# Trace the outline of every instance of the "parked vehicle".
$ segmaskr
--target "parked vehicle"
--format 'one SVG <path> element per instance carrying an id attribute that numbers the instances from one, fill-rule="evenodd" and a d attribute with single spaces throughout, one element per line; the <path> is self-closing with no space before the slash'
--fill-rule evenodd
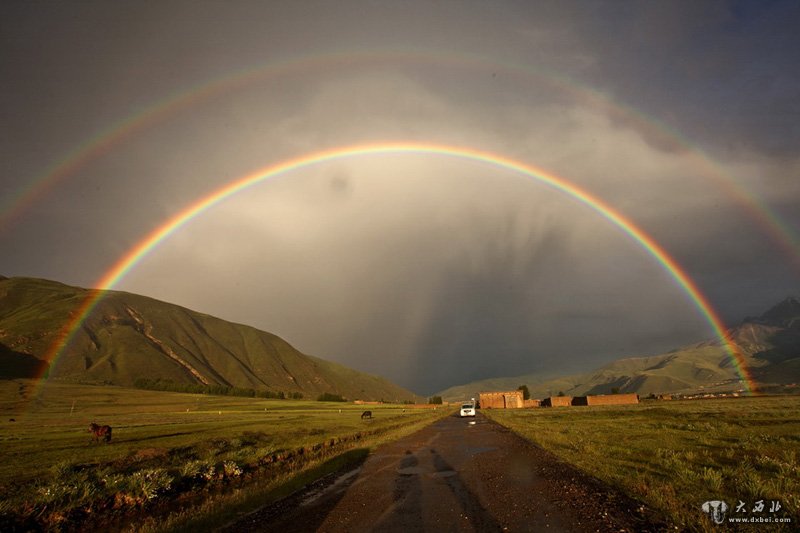
<path id="1" fill-rule="evenodd" d="M 476 416 L 475 404 L 471 402 L 462 404 L 460 411 L 460 417 Z"/>

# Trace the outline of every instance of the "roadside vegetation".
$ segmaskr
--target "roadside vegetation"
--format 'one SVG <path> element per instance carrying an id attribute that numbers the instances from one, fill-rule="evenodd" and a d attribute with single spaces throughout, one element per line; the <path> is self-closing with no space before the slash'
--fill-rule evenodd
<path id="1" fill-rule="evenodd" d="M 368 406 L 374 418 L 361 420 L 364 406 L 303 400 L 247 398 L 82 385 L 49 382 L 36 394 L 34 382 L 25 380 L 1 380 L 0 391 L 0 455 L 8 459 L 0 463 L 0 530 L 47 530 L 119 529 L 134 525 L 136 530 L 196 530 L 199 524 L 223 525 L 237 513 L 246 512 L 326 473 L 362 461 L 371 447 L 417 430 L 448 413 L 443 409 L 414 409 L 409 406 L 385 404 Z M 87 428 L 90 422 L 113 427 L 112 443 L 94 442 Z"/>
<path id="2" fill-rule="evenodd" d="M 760 499 L 766 504 L 762 517 L 779 516 L 792 518 L 792 523 L 783 526 L 758 524 L 740 530 L 796 531 L 800 514 L 800 396 L 684 401 L 648 401 L 637 405 L 499 410 L 482 410 L 484 414 L 588 473 L 622 490 L 662 513 L 680 528 L 692 531 L 714 531 L 718 530 L 701 511 L 702 504 L 709 500 L 724 500 L 731 506 L 727 516 L 753 516 L 752 509 Z M 773 515 L 768 512 L 772 501 L 780 502 L 781 510 Z M 735 513 L 740 501 L 748 513 Z"/>

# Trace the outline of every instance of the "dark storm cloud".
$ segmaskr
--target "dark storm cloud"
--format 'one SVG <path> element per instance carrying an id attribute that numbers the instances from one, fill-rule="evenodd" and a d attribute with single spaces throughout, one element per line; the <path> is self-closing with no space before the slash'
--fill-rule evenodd
<path id="1" fill-rule="evenodd" d="M 760 204 L 797 236 L 800 193 L 798 146 L 798 5 L 793 2 L 578 2 L 387 2 L 71 3 L 7 2 L 0 5 L 0 156 L 3 161 L 0 205 L 11 205 L 21 190 L 83 144 L 182 92 L 186 103 L 120 139 L 74 169 L 0 234 L 4 254 L 0 274 L 40 276 L 90 286 L 130 247 L 180 209 L 235 179 L 266 165 L 333 146 L 388 140 L 435 142 L 483 149 L 542 167 L 607 202 L 656 239 L 685 268 L 728 322 L 752 315 L 798 289 L 797 250 L 749 212 Z M 686 294 L 645 249 L 591 208 L 539 182 L 484 164 L 433 155 L 351 158 L 298 171 L 248 190 L 198 217 L 149 254 L 119 286 L 277 333 L 305 351 L 385 376 L 424 394 L 475 378 L 539 371 L 582 370 L 613 358 L 655 353 L 709 337 L 713 332 Z M 261 75 L 192 101 L 209 82 L 260 69 Z M 697 148 L 716 160 L 709 165 Z"/>
<path id="2" fill-rule="evenodd" d="M 791 53 L 800 46 L 800 36 L 796 30 L 800 7 L 796 2 L 685 2 L 611 3 L 593 11 L 593 17 L 580 17 L 581 37 L 587 45 L 599 50 L 596 62 L 587 74 L 593 83 L 608 88 L 619 100 L 646 111 L 699 143 L 729 152 L 744 149 L 761 150 L 784 156 L 794 156 L 800 144 L 800 131 L 797 119 L 800 108 L 800 66 Z"/>

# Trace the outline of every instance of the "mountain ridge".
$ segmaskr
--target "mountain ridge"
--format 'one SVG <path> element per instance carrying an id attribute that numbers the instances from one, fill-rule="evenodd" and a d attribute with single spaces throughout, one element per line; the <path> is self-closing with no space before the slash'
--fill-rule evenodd
<path id="1" fill-rule="evenodd" d="M 48 378 L 131 386 L 139 377 L 188 384 L 219 385 L 277 392 L 298 392 L 309 398 L 325 393 L 337 394 L 352 399 L 399 401 L 413 401 L 417 395 L 380 377 L 366 374 L 320 358 L 303 354 L 277 335 L 148 297 L 121 291 L 107 291 L 82 323 L 56 361 L 44 361 L 45 355 L 64 327 L 94 290 L 75 287 L 54 281 L 22 277 L 0 278 L 0 377 L 35 377 L 48 370 Z"/>
<path id="2" fill-rule="evenodd" d="M 446 389 L 436 394 L 448 401 L 460 401 L 465 398 L 475 397 L 480 391 L 495 390 L 513 390 L 522 385 L 527 385 L 532 397 L 541 398 L 562 393 L 566 395 L 608 394 L 615 390 L 640 394 L 693 393 L 718 390 L 744 391 L 747 387 L 737 370 L 738 363 L 734 364 L 719 339 L 711 339 L 690 344 L 662 354 L 618 359 L 584 373 L 549 378 L 540 374 L 529 374 L 480 380 Z M 790 296 L 757 317 L 748 317 L 738 325 L 726 331 L 726 335 L 737 347 L 757 388 L 795 388 L 800 381 L 800 299 Z"/>

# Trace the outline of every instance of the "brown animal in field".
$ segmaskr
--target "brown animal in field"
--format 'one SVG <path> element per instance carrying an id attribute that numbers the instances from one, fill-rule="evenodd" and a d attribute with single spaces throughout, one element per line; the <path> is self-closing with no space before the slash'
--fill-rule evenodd
<path id="1" fill-rule="evenodd" d="M 100 437 L 104 438 L 105 442 L 108 443 L 111 441 L 112 435 L 112 429 L 110 426 L 106 425 L 101 426 L 93 422 L 89 424 L 89 432 L 93 434 L 94 441 L 99 442 Z"/>
<path id="2" fill-rule="evenodd" d="M 369 411 L 364 411 L 361 416 L 361 419 L 368 418 L 372 419 L 372 411 L 371 411 L 367 410 Z"/>

